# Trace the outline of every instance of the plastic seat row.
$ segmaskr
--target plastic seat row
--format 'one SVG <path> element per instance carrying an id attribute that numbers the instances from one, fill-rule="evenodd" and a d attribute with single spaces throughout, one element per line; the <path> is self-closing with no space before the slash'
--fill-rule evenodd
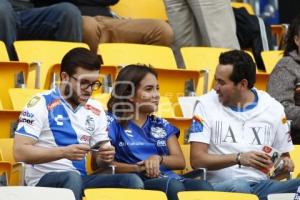
<path id="1" fill-rule="evenodd" d="M 5 187 L 1 187 L 0 190 L 1 195 L 0 200 L 5 200 L 9 196 L 11 200 L 17 200 L 21 199 L 26 200 L 37 200 L 41 199 L 49 200 L 53 199 L 62 200 L 75 200 L 75 196 L 70 189 L 60 188 L 40 187 L 18 186 L 9 186 Z M 148 200 L 152 199 L 161 200 L 167 200 L 166 196 L 163 192 L 159 191 L 147 190 L 129 189 L 113 188 L 98 188 L 96 189 L 84 189 L 85 197 L 82 199 L 89 200 L 94 200 L 98 199 L 109 200 L 117 200 L 121 199 L 128 200 L 138 200 L 143 199 Z M 258 200 L 258 197 L 252 194 L 238 193 L 221 192 L 209 191 L 188 191 L 184 192 L 178 192 L 178 200 L 196 200 L 200 199 L 223 200 Z M 290 200 L 294 199 L 295 193 L 283 193 L 281 194 L 274 194 L 268 195 L 268 200 Z"/>

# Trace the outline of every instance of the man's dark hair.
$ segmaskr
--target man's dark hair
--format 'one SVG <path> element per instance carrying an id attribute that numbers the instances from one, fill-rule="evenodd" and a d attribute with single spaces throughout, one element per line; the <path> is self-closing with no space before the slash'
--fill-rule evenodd
<path id="1" fill-rule="evenodd" d="M 251 56 L 247 53 L 241 50 L 233 50 L 222 53 L 221 54 L 219 58 L 219 64 L 224 65 L 231 65 L 233 66 L 233 70 L 231 75 L 230 76 L 230 80 L 237 84 L 242 80 L 245 79 L 248 81 L 248 88 L 250 89 L 254 86 L 256 79 L 256 65 L 253 60 Z"/>
<path id="2" fill-rule="evenodd" d="M 79 47 L 80 48 L 75 48 L 69 51 L 63 58 L 61 64 L 61 72 L 65 72 L 71 76 L 71 75 L 75 74 L 77 68 L 80 67 L 87 70 L 100 70 L 102 62 L 102 60 L 101 56 L 96 54 L 85 48 Z"/>

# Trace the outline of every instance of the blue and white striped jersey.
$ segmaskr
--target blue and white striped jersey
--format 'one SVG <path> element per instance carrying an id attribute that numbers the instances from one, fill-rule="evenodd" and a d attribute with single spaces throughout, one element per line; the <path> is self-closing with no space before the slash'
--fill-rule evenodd
<path id="1" fill-rule="evenodd" d="M 73 144 L 88 144 L 91 146 L 99 141 L 108 139 L 107 128 L 107 119 L 104 111 L 101 105 L 97 101 L 90 99 L 88 101 L 85 105 L 79 106 L 74 110 L 61 96 L 58 88 L 42 93 L 34 97 L 29 101 L 19 117 L 19 123 L 15 134 L 31 137 L 37 141 L 35 145 L 47 148 L 67 146 Z M 52 162 L 40 164 L 26 164 L 25 178 L 27 185 L 36 185 L 41 177 L 48 172 L 59 171 L 74 171 L 86 176 L 85 159 L 78 161 L 73 161 L 66 159 L 61 159 Z"/>

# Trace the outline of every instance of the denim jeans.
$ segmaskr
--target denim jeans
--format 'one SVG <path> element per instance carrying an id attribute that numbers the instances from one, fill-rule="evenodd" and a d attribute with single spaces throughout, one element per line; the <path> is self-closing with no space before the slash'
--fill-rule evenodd
<path id="1" fill-rule="evenodd" d="M 27 9 L 27 10 L 15 12 L 12 7 L 8 0 L 0 0 L 0 40 L 4 41 L 6 45 L 10 58 L 10 59 L 14 60 L 17 58 L 13 47 L 13 42 L 16 40 L 48 40 L 71 41 L 82 41 L 82 21 L 81 14 L 77 7 L 72 4 L 68 3 L 61 3 L 46 7 Z"/>
<path id="2" fill-rule="evenodd" d="M 236 179 L 234 180 L 230 180 L 214 184 L 213 183 L 214 189 L 214 190 L 219 191 L 231 192 L 250 193 L 254 194 L 258 196 L 260 200 L 267 200 L 267 196 L 270 194 L 277 193 L 295 193 L 300 185 L 300 179 L 294 179 L 285 181 L 269 180 L 263 180 L 259 182 L 249 182 L 245 180 L 241 179 Z"/>
<path id="3" fill-rule="evenodd" d="M 72 190 L 75 196 L 76 200 L 82 200 L 82 196 L 84 189 L 89 188 L 105 188 L 109 187 L 122 188 L 128 188 L 143 189 L 144 185 L 140 177 L 135 174 L 113 174 L 115 175 L 107 174 L 89 175 L 85 176 L 81 176 L 75 172 L 67 171 L 69 172 L 52 172 L 48 173 L 42 177 L 36 186 L 45 187 L 50 187 L 67 188 Z"/>
<path id="4" fill-rule="evenodd" d="M 184 181 L 180 181 L 172 178 L 156 178 L 154 179 L 148 179 L 144 180 L 144 188 L 150 190 L 158 190 L 166 193 L 168 200 L 178 200 L 177 193 L 181 191 L 195 191 L 206 190 L 210 191 L 214 190 L 210 183 L 206 181 L 194 179 L 185 179 Z"/>

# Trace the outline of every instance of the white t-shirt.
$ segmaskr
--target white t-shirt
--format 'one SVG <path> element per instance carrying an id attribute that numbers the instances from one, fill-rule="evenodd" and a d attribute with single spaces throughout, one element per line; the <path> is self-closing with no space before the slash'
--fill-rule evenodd
<path id="1" fill-rule="evenodd" d="M 224 107 L 218 100 L 218 96 L 214 90 L 200 97 L 195 109 L 189 141 L 200 142 L 209 144 L 208 153 L 221 155 L 256 150 L 261 151 L 264 146 L 269 146 L 275 148 L 281 153 L 288 152 L 293 149 L 293 146 L 289 132 L 289 128 L 285 116 L 284 109 L 281 104 L 264 92 L 252 89 L 257 98 L 257 104 L 248 110 L 242 111 L 238 111 L 228 107 Z M 213 183 L 238 178 L 244 178 L 247 180 L 256 182 L 263 179 L 267 179 L 266 174 L 254 168 L 242 166 L 240 169 L 237 164 L 220 170 L 208 171 L 207 178 Z"/>
<path id="2" fill-rule="evenodd" d="M 61 97 L 58 88 L 42 93 L 32 98 L 19 116 L 19 123 L 15 134 L 17 134 L 30 137 L 38 141 L 35 145 L 47 148 L 67 146 L 73 144 L 88 144 L 91 146 L 99 141 L 108 139 L 106 114 L 101 106 L 97 101 L 90 99 L 88 101 L 84 106 L 80 106 L 75 110 Z M 42 176 L 48 172 L 61 171 L 74 171 L 86 176 L 85 159 L 78 161 L 73 161 L 66 159 L 61 159 L 52 162 L 40 164 L 27 164 L 25 172 L 25 180 L 27 184 L 31 186 L 36 185 Z"/>

